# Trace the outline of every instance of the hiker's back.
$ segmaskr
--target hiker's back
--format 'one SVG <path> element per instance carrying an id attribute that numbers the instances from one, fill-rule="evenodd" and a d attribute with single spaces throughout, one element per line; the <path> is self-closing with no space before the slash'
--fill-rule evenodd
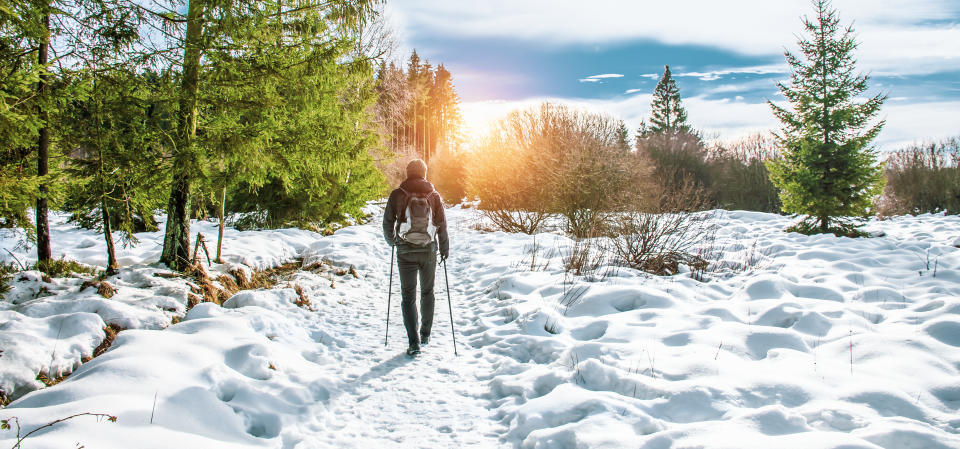
<path id="1" fill-rule="evenodd" d="M 401 187 L 400 190 L 404 193 L 406 206 L 403 212 L 403 216 L 399 218 L 400 225 L 398 233 L 398 237 L 404 242 L 415 247 L 430 247 L 436 238 L 437 228 L 434 223 L 432 206 L 430 200 L 433 193 L 432 188 L 429 193 L 417 192 L 409 192 Z"/>

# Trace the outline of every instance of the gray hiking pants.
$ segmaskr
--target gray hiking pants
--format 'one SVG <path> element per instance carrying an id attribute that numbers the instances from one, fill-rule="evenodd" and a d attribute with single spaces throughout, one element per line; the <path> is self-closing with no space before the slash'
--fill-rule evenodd
<path id="1" fill-rule="evenodd" d="M 421 337 L 429 336 L 432 328 L 435 302 L 434 287 L 437 262 L 437 254 L 431 250 L 422 252 L 398 252 L 398 265 L 401 289 L 403 319 L 410 346 L 419 345 Z M 416 290 L 418 276 L 420 281 L 421 317 L 422 322 L 418 334 L 417 323 Z"/>

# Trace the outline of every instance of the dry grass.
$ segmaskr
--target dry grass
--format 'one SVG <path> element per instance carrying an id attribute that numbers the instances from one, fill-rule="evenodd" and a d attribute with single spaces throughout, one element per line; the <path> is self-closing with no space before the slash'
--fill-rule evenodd
<path id="1" fill-rule="evenodd" d="M 103 330 L 105 336 L 99 345 L 95 348 L 90 356 L 85 356 L 81 358 L 81 363 L 86 363 L 106 352 L 112 345 L 115 340 L 118 333 L 126 329 L 113 324 L 108 324 Z M 36 379 L 42 383 L 47 387 L 50 387 L 58 384 L 70 376 L 73 372 L 59 373 L 53 375 L 48 371 L 42 371 L 37 374 Z M 0 404 L 6 405 L 2 403 L 6 396 L 0 391 Z"/>
<path id="2" fill-rule="evenodd" d="M 116 289 L 109 284 L 105 281 L 95 279 L 91 279 L 86 281 L 80 286 L 80 292 L 89 287 L 96 288 L 97 292 L 103 297 L 108 299 L 112 297 L 116 294 Z"/>
<path id="3" fill-rule="evenodd" d="M 298 296 L 298 300 L 294 303 L 299 307 L 304 308 L 308 310 L 313 311 L 312 305 L 309 299 L 306 295 L 301 285 L 295 283 L 294 290 Z"/>

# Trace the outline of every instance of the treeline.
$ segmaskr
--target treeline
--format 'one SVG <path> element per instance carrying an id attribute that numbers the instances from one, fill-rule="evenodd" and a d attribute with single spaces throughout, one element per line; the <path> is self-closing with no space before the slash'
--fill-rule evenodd
<path id="1" fill-rule="evenodd" d="M 413 152 L 428 162 L 439 150 L 456 144 L 460 123 L 459 98 L 454 87 L 451 74 L 441 63 L 434 68 L 428 60 L 422 62 L 415 49 L 411 55 L 405 71 L 391 62 L 380 67 L 377 77 L 377 90 L 379 97 L 377 104 L 377 118 L 384 130 L 388 148 L 394 153 Z"/>
<path id="2" fill-rule="evenodd" d="M 950 214 L 960 214 L 960 136 L 936 142 L 912 145 L 892 153 L 887 157 L 885 167 L 886 187 L 878 205 L 878 212 L 881 217 L 908 214 L 943 212 Z"/>
<path id="3" fill-rule="evenodd" d="M 429 165 L 428 176 L 443 197 L 451 201 L 459 201 L 464 195 L 463 162 L 459 152 L 463 142 L 460 132 L 462 121 L 459 106 L 459 97 L 453 84 L 453 76 L 442 63 L 435 67 L 427 60 L 421 60 L 415 49 L 410 55 L 405 70 L 392 62 L 381 66 L 377 75 L 378 100 L 376 106 L 376 117 L 386 146 L 391 154 L 399 157 L 387 159 L 380 167 L 391 187 L 397 185 L 404 179 L 406 162 L 414 158 L 422 158 Z"/>
<path id="4" fill-rule="evenodd" d="M 381 19 L 376 0 L 303 1 L 298 3 L 191 0 L 181 7 L 124 0 L 42 2 L 11 0 L 0 12 L 0 227 L 24 227 L 37 242 L 40 265 L 51 260 L 47 210 L 67 210 L 80 225 L 103 230 L 109 252 L 109 272 L 117 268 L 111 231 L 119 230 L 129 240 L 138 231 L 158 229 L 155 212 L 167 214 L 162 261 L 174 269 L 185 269 L 191 257 L 189 218 L 240 216 L 239 226 L 256 227 L 296 226 L 315 227 L 360 214 L 366 201 L 380 196 L 387 185 L 378 164 L 392 159 L 389 149 L 408 144 L 428 158 L 452 136 L 456 100 L 449 71 L 413 64 L 405 77 L 404 114 L 385 121 L 382 112 L 392 90 L 383 88 L 397 69 L 381 68 L 383 53 L 370 46 L 370 34 L 384 28 L 370 26 Z"/>

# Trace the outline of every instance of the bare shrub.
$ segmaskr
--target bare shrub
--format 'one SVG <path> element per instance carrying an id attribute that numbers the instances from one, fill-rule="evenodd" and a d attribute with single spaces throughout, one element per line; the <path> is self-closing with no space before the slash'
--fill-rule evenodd
<path id="1" fill-rule="evenodd" d="M 528 123 L 534 117 L 525 111 L 516 111 L 495 126 L 471 155 L 467 171 L 467 192 L 480 199 L 479 210 L 498 229 L 508 232 L 521 232 L 532 234 L 539 232 L 550 214 L 547 208 L 547 187 L 543 179 L 539 179 L 535 170 L 539 166 L 534 149 L 543 136 L 536 136 Z"/>
<path id="2" fill-rule="evenodd" d="M 885 167 L 886 185 L 878 206 L 878 211 L 881 216 L 887 216 L 944 211 L 950 214 L 960 213 L 960 138 L 955 137 L 944 141 L 911 146 L 890 154 L 887 159 Z"/>
<path id="3" fill-rule="evenodd" d="M 567 231 L 579 239 L 602 232 L 603 214 L 622 207 L 626 197 L 637 194 L 637 182 L 649 178 L 650 166 L 639 165 L 623 143 L 621 122 L 609 116 L 573 109 L 558 104 L 544 103 L 537 107 L 514 112 L 499 123 L 475 152 L 468 169 L 468 192 L 480 198 L 480 207 L 495 225 L 506 231 L 537 232 L 551 214 L 561 214 L 565 219 Z"/>
<path id="4" fill-rule="evenodd" d="M 611 241 L 612 249 L 619 262 L 627 266 L 658 275 L 677 274 L 680 264 L 685 264 L 696 270 L 703 270 L 709 262 L 694 251 L 697 246 L 705 237 L 713 234 L 715 226 L 712 222 L 713 214 L 709 212 L 694 213 L 690 211 L 703 209 L 708 202 L 705 192 L 689 178 L 683 181 L 675 191 L 665 190 L 636 209 L 615 215 L 611 221 L 611 230 L 613 234 Z"/>
<path id="5" fill-rule="evenodd" d="M 592 276 L 597 273 L 597 270 L 605 265 L 608 259 L 609 251 L 603 239 L 591 238 L 577 239 L 570 246 L 560 247 L 559 252 L 564 264 L 565 272 L 578 276 Z"/>
<path id="6" fill-rule="evenodd" d="M 641 195 L 641 187 L 654 171 L 649 159 L 636 158 L 622 142 L 622 122 L 607 115 L 556 107 L 540 111 L 557 127 L 556 145 L 543 153 L 542 170 L 547 170 L 552 181 L 550 208 L 565 217 L 566 231 L 577 238 L 588 238 L 607 233 L 605 213 L 622 209 L 624 205 L 636 202 Z"/>
<path id="7" fill-rule="evenodd" d="M 532 235 L 538 233 L 543 230 L 546 220 L 550 218 L 552 214 L 542 211 L 509 210 L 505 209 L 481 209 L 480 213 L 494 225 L 498 229 L 505 232 L 517 232 Z"/>
<path id="8" fill-rule="evenodd" d="M 406 166 L 411 160 L 421 157 L 415 151 L 412 146 L 402 146 L 397 149 L 398 151 L 390 158 L 378 160 L 378 167 L 385 177 L 387 186 L 396 186 L 403 182 L 406 178 Z M 389 190 L 386 190 L 385 195 L 389 193 Z"/>

